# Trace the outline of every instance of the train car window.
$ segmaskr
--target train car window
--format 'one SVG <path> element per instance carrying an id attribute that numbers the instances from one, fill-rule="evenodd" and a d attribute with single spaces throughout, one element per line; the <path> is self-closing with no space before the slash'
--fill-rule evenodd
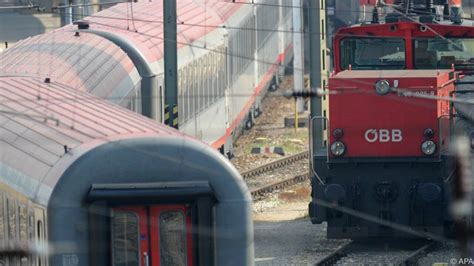
<path id="1" fill-rule="evenodd" d="M 196 95 L 194 96 L 198 98 L 197 112 L 199 112 L 203 107 L 203 102 L 204 98 L 201 96 L 203 96 L 204 80 L 204 71 L 205 67 L 204 64 L 204 60 L 202 56 L 199 60 L 198 77 L 199 82 L 198 83 L 198 91 Z"/>
<path id="2" fill-rule="evenodd" d="M 184 120 L 184 90 L 183 73 L 183 69 L 180 69 L 178 72 L 178 115 L 179 123 L 182 123 Z"/>
<path id="3" fill-rule="evenodd" d="M 210 75 L 212 86 L 212 95 L 211 99 L 212 103 L 214 103 L 216 99 L 217 93 L 218 76 L 217 61 L 217 53 L 213 51 L 211 59 L 212 58 L 211 63 L 212 61 L 211 68 L 212 66 L 211 73 L 211 77 Z"/>
<path id="4" fill-rule="evenodd" d="M 216 53 L 213 53 L 213 68 L 214 66 L 213 73 L 217 74 L 215 75 L 213 75 L 213 81 L 214 85 L 213 90 L 213 101 L 216 101 L 218 97 L 219 89 L 219 85 L 220 71 L 218 67 L 219 61 L 219 55 L 216 51 Z"/>
<path id="5" fill-rule="evenodd" d="M 30 244 L 32 244 L 34 243 L 35 235 L 35 220 L 33 212 L 30 212 L 28 216 L 28 240 Z M 35 263 L 35 259 L 34 255 L 30 255 L 30 259 L 31 263 L 32 266 L 36 265 Z"/>
<path id="6" fill-rule="evenodd" d="M 19 204 L 18 207 L 18 219 L 19 239 L 19 243 L 23 246 L 21 247 L 26 247 L 28 243 L 28 215 L 26 206 L 24 205 Z M 25 265 L 25 266 L 30 264 L 28 264 L 29 258 L 26 256 L 22 256 L 20 259 L 20 263 L 22 266 Z"/>
<path id="7" fill-rule="evenodd" d="M 207 98 L 208 100 L 208 105 L 211 105 L 213 101 L 213 94 L 214 96 L 213 89 L 214 89 L 213 84 L 213 80 L 215 75 L 213 72 L 213 53 L 210 53 L 208 57 L 208 71 L 207 75 L 208 85 L 209 86 L 208 91 L 209 93 Z"/>
<path id="8" fill-rule="evenodd" d="M 212 104 L 213 100 L 213 81 L 215 73 L 214 75 L 213 72 L 213 53 L 209 53 L 208 58 L 208 70 L 207 75 L 208 93 L 207 99 L 209 107 Z"/>
<path id="9" fill-rule="evenodd" d="M 192 97 L 191 99 L 192 91 L 192 66 L 190 63 L 186 68 L 186 95 L 187 99 L 186 114 L 186 118 L 187 120 L 191 118 L 192 116 Z"/>
<path id="10" fill-rule="evenodd" d="M 340 53 L 341 67 L 344 69 L 348 69 L 350 64 L 353 70 L 367 70 L 390 69 L 405 69 L 405 43 L 403 39 L 391 38 L 344 38 L 340 44 Z"/>
<path id="11" fill-rule="evenodd" d="M 415 68 L 422 69 L 447 69 L 451 68 L 453 64 L 457 70 L 470 70 L 474 69 L 474 39 L 468 38 L 450 38 L 446 39 L 436 38 L 418 38 L 413 41 L 414 51 L 414 62 Z"/>
<path id="12" fill-rule="evenodd" d="M 218 55 L 218 63 L 217 67 L 219 72 L 219 81 L 218 92 L 217 96 L 219 97 L 223 95 L 223 91 L 224 91 L 226 85 L 225 82 L 225 77 L 226 69 L 225 60 L 225 56 L 224 58 L 225 51 L 223 47 L 220 48 L 220 52 Z"/>
<path id="13" fill-rule="evenodd" d="M 226 69 L 226 73 L 225 77 L 226 81 L 225 79 L 226 88 L 230 88 L 231 78 L 230 74 L 229 69 Z M 226 67 L 227 67 L 231 66 L 228 64 L 229 57 L 228 56 L 224 56 L 226 57 L 224 58 Z M 229 52 L 228 48 L 225 49 L 225 54 L 227 55 Z M 225 96 L 225 90 L 222 95 Z"/>
<path id="14" fill-rule="evenodd" d="M 6 221 L 5 216 L 6 218 L 5 211 L 5 201 L 3 193 L 0 193 L 0 246 L 5 246 L 7 242 L 8 239 L 6 237 Z"/>
<path id="15" fill-rule="evenodd" d="M 22 205 L 19 205 L 18 207 L 19 219 L 19 236 L 20 242 L 27 242 L 28 240 L 28 215 L 26 206 Z"/>
<path id="16" fill-rule="evenodd" d="M 228 67 L 229 83 L 232 82 L 233 78 L 232 76 L 233 66 L 231 54 L 233 53 L 233 48 L 232 50 L 233 45 L 232 43 L 233 39 L 231 38 L 229 38 L 227 51 L 226 56 Z M 230 84 L 229 85 L 230 87 Z"/>
<path id="17" fill-rule="evenodd" d="M 182 77 L 181 75 L 182 81 L 182 94 L 183 92 L 182 100 L 182 104 L 181 102 L 182 108 L 182 113 L 178 114 L 182 117 L 183 122 L 187 120 L 187 111 L 188 107 L 189 107 L 187 102 L 188 94 L 187 75 L 187 67 L 184 67 L 182 70 Z"/>
<path id="18" fill-rule="evenodd" d="M 8 238 L 10 243 L 15 243 L 17 240 L 17 223 L 16 210 L 15 205 L 13 200 L 7 198 L 7 214 L 8 224 L 7 222 L 8 228 Z"/>
<path id="19" fill-rule="evenodd" d="M 141 83 L 138 83 L 136 88 L 136 101 L 137 111 L 135 112 L 139 113 L 142 113 L 142 109 L 141 92 Z"/>
<path id="20" fill-rule="evenodd" d="M 204 92 L 204 96 L 203 94 L 204 100 L 204 107 L 205 107 L 209 106 L 210 102 L 211 89 L 210 82 L 210 58 L 211 54 L 209 53 L 205 56 L 205 60 L 204 79 L 205 83 Z"/>
<path id="21" fill-rule="evenodd" d="M 3 193 L 0 192 L 0 246 L 5 247 L 8 242 L 8 240 L 6 237 L 6 218 L 5 211 L 6 205 Z M 6 265 L 6 257 L 0 255 L 0 266 L 2 266 Z"/>
<path id="22" fill-rule="evenodd" d="M 204 68 L 202 69 L 203 77 L 202 97 L 202 105 L 201 110 L 205 109 L 206 108 L 208 104 L 209 88 L 208 82 L 209 64 L 209 54 L 208 54 L 203 58 L 204 64 Z"/>
<path id="23" fill-rule="evenodd" d="M 36 224 L 37 226 L 36 230 L 37 236 L 37 245 L 40 246 L 44 243 L 44 228 L 42 220 L 38 220 Z M 37 265 L 40 266 L 44 265 L 44 260 L 41 256 L 37 256 Z"/>
<path id="24" fill-rule="evenodd" d="M 115 212 L 112 218 L 112 226 L 113 266 L 139 266 L 139 224 L 138 217 L 134 213 L 130 212 Z"/>
<path id="25" fill-rule="evenodd" d="M 184 214 L 180 211 L 167 211 L 160 214 L 159 222 L 160 234 L 160 266 L 173 265 L 187 265 L 186 234 L 186 227 L 185 218 Z"/>
<path id="26" fill-rule="evenodd" d="M 197 110 L 197 96 L 196 98 L 197 92 L 198 83 L 197 72 L 197 63 L 196 60 L 193 64 L 192 71 L 193 75 L 192 78 L 193 82 L 192 89 L 191 97 L 192 101 L 192 115 L 195 116 L 196 116 Z"/>

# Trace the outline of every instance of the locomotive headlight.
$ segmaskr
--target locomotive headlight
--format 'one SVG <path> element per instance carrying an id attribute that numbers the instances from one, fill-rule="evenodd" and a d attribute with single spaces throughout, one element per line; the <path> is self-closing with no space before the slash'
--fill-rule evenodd
<path id="1" fill-rule="evenodd" d="M 337 139 L 341 139 L 343 137 L 344 133 L 344 131 L 342 129 L 338 128 L 336 128 L 333 132 L 333 136 Z"/>
<path id="2" fill-rule="evenodd" d="M 390 89 L 390 85 L 389 81 L 385 80 L 380 80 L 376 82 L 375 87 L 376 93 L 380 95 L 385 95 L 389 93 L 391 88 Z"/>
<path id="3" fill-rule="evenodd" d="M 436 151 L 436 145 L 433 141 L 429 140 L 422 143 L 421 148 L 422 152 L 426 155 L 433 155 Z"/>
<path id="4" fill-rule="evenodd" d="M 334 156 L 341 156 L 345 153 L 346 149 L 345 144 L 340 141 L 335 141 L 331 146 L 331 151 Z"/>
<path id="5" fill-rule="evenodd" d="M 435 135 L 433 134 L 435 134 L 433 129 L 429 128 L 427 128 L 425 129 L 423 134 L 425 138 L 430 139 Z"/>

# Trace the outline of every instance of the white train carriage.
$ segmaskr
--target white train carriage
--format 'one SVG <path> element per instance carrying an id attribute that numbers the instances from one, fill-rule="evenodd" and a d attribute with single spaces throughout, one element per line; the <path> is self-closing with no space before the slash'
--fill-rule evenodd
<path id="1" fill-rule="evenodd" d="M 264 0 L 241 4 L 228 1 L 205 0 L 201 1 L 178 1 L 178 66 L 179 70 L 178 95 L 179 126 L 181 131 L 195 136 L 228 155 L 232 155 L 232 142 L 245 125 L 251 127 L 255 116 L 261 112 L 261 99 L 270 85 L 278 81 L 283 69 L 289 62 L 292 56 L 291 36 L 292 22 L 291 2 L 287 0 Z M 146 115 L 146 103 L 152 106 L 150 112 L 156 114 L 153 118 L 161 122 L 163 118 L 163 57 L 162 0 L 152 2 L 143 2 L 119 4 L 84 19 L 88 29 L 79 31 L 75 25 L 69 25 L 53 32 L 27 39 L 0 54 L 0 76 L 32 76 L 72 84 L 78 90 L 87 91 L 127 108 Z M 150 97 L 144 94 L 151 89 Z"/>

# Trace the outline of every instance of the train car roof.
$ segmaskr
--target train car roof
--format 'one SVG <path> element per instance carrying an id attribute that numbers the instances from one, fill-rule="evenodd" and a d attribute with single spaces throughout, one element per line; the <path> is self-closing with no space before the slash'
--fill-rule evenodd
<path id="1" fill-rule="evenodd" d="M 109 103 L 90 94 L 77 91 L 67 85 L 55 82 L 47 83 L 38 79 L 19 77 L 1 77 L 0 82 L 0 177 L 0 181 L 15 190 L 20 192 L 34 201 L 44 204 L 59 178 L 69 166 L 82 155 L 106 143 L 115 143 L 119 146 L 121 141 L 140 138 L 155 138 L 178 139 L 187 142 L 193 142 L 191 137 L 132 112 Z"/>
<path id="2" fill-rule="evenodd" d="M 81 33 L 76 35 L 77 25 L 68 25 L 54 31 L 29 38 L 19 42 L 14 46 L 0 53 L 0 74 L 7 75 L 19 75 L 47 77 L 69 84 L 82 91 L 88 91 L 100 97 L 125 107 L 130 106 L 130 101 L 140 87 L 140 76 L 132 61 L 124 51 L 109 40 L 91 33 Z M 147 61 L 156 75 L 162 73 L 163 41 L 163 27 L 162 0 L 155 0 L 154 2 L 144 1 L 129 3 L 118 4 L 84 19 L 90 26 L 90 30 L 105 32 L 121 38 L 129 42 L 138 49 Z M 202 39 L 212 31 L 227 32 L 223 26 L 231 15 L 238 11 L 243 5 L 216 0 L 204 1 L 177 1 L 178 20 L 182 22 L 178 27 L 178 46 L 190 52 L 186 53 L 195 56 L 208 52 L 221 43 L 213 39 L 208 38 L 204 49 L 189 44 Z M 190 60 L 180 56 L 178 60 Z"/>

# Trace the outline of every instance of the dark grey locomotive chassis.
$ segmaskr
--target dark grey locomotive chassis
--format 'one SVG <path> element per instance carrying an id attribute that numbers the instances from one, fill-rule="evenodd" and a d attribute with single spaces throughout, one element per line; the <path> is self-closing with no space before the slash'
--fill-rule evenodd
<path id="1" fill-rule="evenodd" d="M 312 201 L 309 206 L 311 221 L 315 223 L 328 222 L 328 238 L 353 238 L 351 239 L 374 237 L 419 237 L 420 235 L 399 231 L 386 225 L 391 223 L 409 227 L 418 232 L 437 235 L 442 235 L 450 220 L 447 210 L 447 206 L 450 193 L 446 184 L 450 174 L 448 170 L 449 158 L 440 159 L 436 158 L 419 159 L 411 158 L 389 159 L 367 158 L 333 160 L 329 164 L 326 156 L 316 156 L 314 160 L 314 168 L 318 175 L 325 183 L 324 186 L 313 174 L 312 183 Z M 375 223 L 361 217 L 356 217 L 329 207 L 331 204 L 352 210 L 371 219 L 382 221 L 382 224 Z M 316 202 L 324 202 L 324 207 Z"/>

